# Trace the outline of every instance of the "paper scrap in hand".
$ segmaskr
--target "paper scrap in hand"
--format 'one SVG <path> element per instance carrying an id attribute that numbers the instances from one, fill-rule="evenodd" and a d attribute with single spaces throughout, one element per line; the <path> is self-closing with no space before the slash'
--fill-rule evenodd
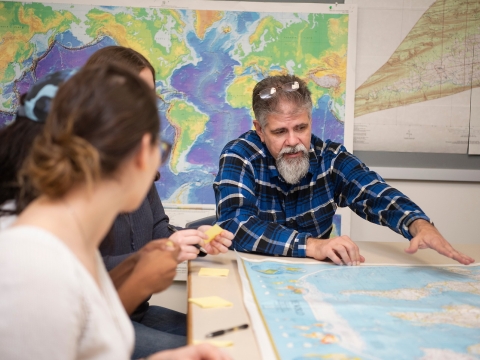
<path id="1" fill-rule="evenodd" d="M 229 269 L 213 268 L 201 268 L 198 275 L 201 276 L 220 277 L 227 277 L 229 272 Z"/>
<path id="2" fill-rule="evenodd" d="M 208 239 L 203 241 L 206 243 L 208 243 L 213 240 L 216 236 L 216 235 L 220 234 L 223 230 L 221 227 L 215 224 L 215 225 L 208 229 L 205 233 L 208 237 Z"/>
<path id="3" fill-rule="evenodd" d="M 216 296 L 210 296 L 208 297 L 192 298 L 188 299 L 188 301 L 199 306 L 203 308 L 213 308 L 230 307 L 234 306 L 232 305 L 234 304 L 220 297 Z"/>
<path id="4" fill-rule="evenodd" d="M 195 340 L 194 339 L 193 344 L 196 345 L 204 343 L 207 343 L 217 347 L 229 347 L 234 345 L 233 341 L 229 340 L 219 341 L 221 340 L 209 340 L 205 341 Z"/>

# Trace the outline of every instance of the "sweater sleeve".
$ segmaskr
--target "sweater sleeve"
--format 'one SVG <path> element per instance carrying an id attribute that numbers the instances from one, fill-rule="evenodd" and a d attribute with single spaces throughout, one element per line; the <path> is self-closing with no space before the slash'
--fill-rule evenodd
<path id="1" fill-rule="evenodd" d="M 170 237 L 171 231 L 168 229 L 169 219 L 165 212 L 157 191 L 155 185 L 153 184 L 141 205 L 135 212 L 131 213 L 118 215 L 109 233 L 102 242 L 99 248 L 104 262 L 107 269 L 109 271 L 118 265 L 136 251 L 152 240 Z"/>
<path id="2" fill-rule="evenodd" d="M 159 196 L 154 184 L 150 189 L 147 198 L 150 204 L 151 209 L 153 217 L 153 240 L 156 239 L 167 238 L 171 236 L 171 232 L 168 228 L 169 223 L 169 219 L 166 214 Z"/>
<path id="3" fill-rule="evenodd" d="M 335 154 L 334 165 L 331 170 L 337 192 L 335 195 L 340 206 L 344 207 L 347 206 L 359 216 L 373 223 L 389 227 L 392 230 L 410 240 L 412 236 L 409 231 L 408 228 L 412 222 L 418 219 L 422 219 L 431 222 L 428 216 L 424 213 L 422 209 L 400 191 L 388 185 L 380 175 L 372 171 L 355 156 L 347 152 L 342 145 Z"/>

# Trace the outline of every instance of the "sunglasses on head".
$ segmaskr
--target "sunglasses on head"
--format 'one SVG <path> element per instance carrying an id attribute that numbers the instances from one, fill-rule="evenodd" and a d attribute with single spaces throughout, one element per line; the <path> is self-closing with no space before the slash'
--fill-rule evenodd
<path id="1" fill-rule="evenodd" d="M 277 92 L 277 90 L 282 90 L 286 92 L 290 92 L 297 91 L 299 88 L 299 83 L 296 81 L 292 82 L 289 82 L 277 87 L 271 87 L 261 90 L 258 94 L 259 97 L 264 100 L 269 99 L 275 96 Z"/>

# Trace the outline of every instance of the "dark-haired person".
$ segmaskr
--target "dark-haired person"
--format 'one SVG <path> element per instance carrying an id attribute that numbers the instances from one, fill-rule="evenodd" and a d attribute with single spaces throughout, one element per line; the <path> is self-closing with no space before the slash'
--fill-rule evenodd
<path id="1" fill-rule="evenodd" d="M 42 133 L 38 135 L 20 171 L 22 178 L 32 186 L 38 195 L 20 214 L 13 225 L 0 233 L 0 286 L 2 293 L 0 300 L 0 359 L 129 359 L 133 348 L 134 336 L 133 329 L 99 253 L 98 247 L 119 213 L 133 211 L 140 205 L 150 187 L 160 161 L 159 144 L 159 121 L 154 92 L 138 76 L 127 69 L 113 65 L 84 68 L 62 84 L 54 100 Z M 116 279 L 119 288 L 130 282 L 149 281 L 148 269 L 157 265 L 172 281 L 180 248 L 171 240 L 156 240 L 140 253 L 144 261 L 133 262 L 131 268 Z M 228 357 L 213 347 L 206 344 L 162 352 L 149 356 L 150 360 L 173 359 L 224 359 Z M 165 255 L 160 263 L 157 256 L 160 252 Z"/>
<path id="2" fill-rule="evenodd" d="M 179 261 L 190 260 L 197 257 L 198 251 L 192 244 L 204 243 L 201 241 L 207 237 L 204 233 L 211 226 L 205 226 L 195 229 L 182 230 L 172 233 L 169 227 L 169 219 L 165 212 L 154 184 L 152 184 L 147 196 L 136 211 L 122 214 L 117 217 L 109 234 L 101 244 L 100 249 L 107 269 L 111 270 L 133 253 L 137 251 L 154 239 L 167 238 L 174 241 L 180 245 L 182 250 Z M 136 335 L 134 357 L 143 357 L 157 351 L 178 347 L 186 344 L 186 315 L 176 311 L 158 306 L 151 306 L 148 302 L 151 294 L 147 294 L 145 301 L 137 308 L 131 316 Z M 150 88 L 155 89 L 155 70 L 149 61 L 140 53 L 130 48 L 119 46 L 108 46 L 97 51 L 90 57 L 84 66 L 114 63 L 128 68 L 137 73 L 147 83 Z M 208 253 L 213 255 L 227 252 L 234 235 L 227 231 L 223 231 L 215 240 L 204 246 Z M 135 295 L 135 292 L 126 292 L 120 297 L 124 298 Z"/>
<path id="3" fill-rule="evenodd" d="M 254 129 L 227 144 L 221 153 L 219 171 L 214 183 L 217 206 L 218 223 L 235 234 L 233 246 L 236 250 L 297 257 L 310 257 L 320 260 L 329 259 L 339 265 L 357 265 L 365 260 L 356 244 L 346 235 L 329 239 L 336 207 L 348 207 L 358 215 L 371 222 L 387 226 L 411 241 L 406 253 L 414 253 L 419 249 L 430 248 L 463 264 L 471 264 L 473 259 L 455 250 L 432 224 L 426 214 L 404 194 L 388 185 L 379 175 L 369 169 L 340 144 L 318 138 L 311 132 L 312 118 L 312 105 L 311 94 L 304 80 L 292 75 L 269 76 L 256 84 L 252 94 L 252 106 L 255 116 Z"/>
<path id="4" fill-rule="evenodd" d="M 184 258 L 179 261 L 195 259 L 198 254 L 198 249 L 192 246 L 207 238 L 204 233 L 210 226 L 201 227 L 201 231 L 192 229 L 173 232 L 168 228 L 169 220 L 153 184 L 146 199 L 142 203 L 139 209 L 130 214 L 122 214 L 116 219 L 113 229 L 113 240 L 110 244 L 107 240 L 100 248 L 106 264 L 107 268 L 112 268 L 124 259 L 131 253 L 137 250 L 153 239 L 167 237 L 181 245 Z M 84 66 L 114 63 L 128 68 L 138 73 L 141 78 L 153 89 L 155 88 L 155 70 L 148 60 L 142 55 L 133 49 L 121 46 L 108 46 L 97 51 L 88 59 Z M 207 252 L 214 255 L 228 250 L 234 235 L 225 230 L 210 243 L 205 245 Z"/>
<path id="5" fill-rule="evenodd" d="M 42 131 L 44 122 L 47 115 L 46 109 L 48 109 L 53 95 L 51 90 L 54 89 L 77 71 L 75 70 L 64 70 L 46 76 L 44 81 L 51 85 L 48 89 L 43 89 L 43 96 L 39 99 L 42 106 L 31 106 L 34 104 L 25 104 L 25 93 L 21 97 L 17 113 L 12 123 L 0 129 L 0 232 L 12 224 L 16 217 L 27 204 L 34 199 L 34 194 L 28 191 L 24 192 L 24 196 L 20 199 L 20 185 L 18 181 L 18 173 L 22 165 L 30 150 L 32 144 L 36 136 Z M 39 94 L 33 92 L 31 95 L 36 96 Z"/>
<path id="6" fill-rule="evenodd" d="M 23 116 L 17 115 L 14 121 L 0 130 L 0 227 L 0 231 L 4 230 L 13 223 L 18 213 L 16 204 L 19 202 L 20 186 L 17 180 L 17 175 L 20 168 L 29 151 L 30 147 L 23 144 L 31 144 L 36 136 L 41 132 L 43 125 L 37 121 L 33 121 Z"/>

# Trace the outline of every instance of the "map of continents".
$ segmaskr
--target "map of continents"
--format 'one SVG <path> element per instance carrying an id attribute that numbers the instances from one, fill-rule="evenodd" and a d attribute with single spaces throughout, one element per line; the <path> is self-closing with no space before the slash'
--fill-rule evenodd
<path id="1" fill-rule="evenodd" d="M 0 127 L 12 121 L 18 102 L 19 95 L 27 91 L 31 84 L 44 75 L 55 70 L 82 66 L 90 55 L 100 48 L 115 44 L 130 47 L 145 55 L 155 67 L 159 109 L 162 120 L 162 138 L 173 143 L 173 150 L 168 164 L 161 169 L 162 179 L 156 185 L 163 201 L 179 204 L 192 203 L 214 204 L 212 183 L 218 169 L 219 154 L 226 143 L 252 128 L 251 92 L 255 83 L 268 75 L 294 73 L 307 81 L 313 94 L 314 108 L 313 132 L 321 137 L 343 143 L 345 106 L 348 24 L 348 14 L 281 13 L 120 7 L 59 4 L 0 2 Z"/>
<path id="2" fill-rule="evenodd" d="M 309 359 L 335 359 L 339 360 L 356 359 L 444 359 L 471 360 L 480 358 L 480 266 L 361 266 L 351 267 L 326 264 L 303 264 L 274 261 L 256 262 L 244 260 L 243 263 L 257 303 L 279 358 L 296 360 Z"/>

